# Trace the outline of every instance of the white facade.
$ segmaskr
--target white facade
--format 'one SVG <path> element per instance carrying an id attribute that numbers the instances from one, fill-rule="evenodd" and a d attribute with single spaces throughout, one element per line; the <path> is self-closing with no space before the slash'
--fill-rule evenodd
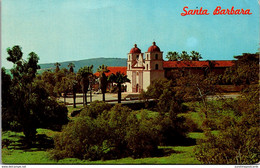
<path id="1" fill-rule="evenodd" d="M 150 85 L 153 80 L 161 78 L 164 78 L 163 59 L 163 52 L 161 52 L 158 46 L 156 46 L 155 42 L 153 42 L 153 46 L 149 47 L 147 52 L 141 54 L 141 50 L 140 50 L 135 43 L 134 48 L 130 49 L 130 53 L 128 53 L 127 68 L 127 75 L 131 82 L 127 84 L 127 92 L 139 93 L 144 90 L 145 91 L 146 91 L 148 86 Z"/>

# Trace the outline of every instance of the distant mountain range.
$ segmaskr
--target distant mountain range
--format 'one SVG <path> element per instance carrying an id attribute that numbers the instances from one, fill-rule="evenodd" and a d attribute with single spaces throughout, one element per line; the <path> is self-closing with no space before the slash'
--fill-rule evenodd
<path id="1" fill-rule="evenodd" d="M 66 68 L 69 69 L 68 66 L 69 63 L 73 63 L 75 65 L 74 72 L 77 72 L 81 67 L 93 65 L 93 70 L 94 74 L 96 72 L 98 67 L 103 64 L 107 66 L 127 66 L 127 59 L 125 58 L 94 58 L 92 59 L 87 59 L 75 61 L 71 61 L 59 62 L 61 64 L 60 69 L 62 68 Z M 39 64 L 41 68 L 39 71 L 41 72 L 48 69 L 54 70 L 56 68 L 54 64 L 56 63 L 46 63 L 44 64 Z"/>

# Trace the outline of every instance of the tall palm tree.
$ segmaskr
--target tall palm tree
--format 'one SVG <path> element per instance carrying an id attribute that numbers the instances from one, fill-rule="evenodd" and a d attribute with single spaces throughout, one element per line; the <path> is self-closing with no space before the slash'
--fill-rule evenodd
<path id="1" fill-rule="evenodd" d="M 86 66 L 82 68 L 80 68 L 77 74 L 78 79 L 82 89 L 83 95 L 83 104 L 86 104 L 87 106 L 87 93 L 89 85 L 89 76 L 93 74 L 93 65 L 89 66 Z"/>
<path id="2" fill-rule="evenodd" d="M 99 66 L 99 69 L 98 67 L 97 72 L 99 72 L 99 88 L 100 88 L 103 95 L 103 101 L 105 101 L 105 95 L 108 83 L 107 76 L 104 74 L 110 71 L 106 68 L 108 67 L 104 65 L 101 66 Z"/>
<path id="3" fill-rule="evenodd" d="M 199 59 L 203 59 L 202 58 L 200 53 L 195 51 L 191 51 L 191 57 L 192 61 L 199 61 Z"/>
<path id="4" fill-rule="evenodd" d="M 180 57 L 179 53 L 175 51 L 173 52 L 171 52 L 171 51 L 167 53 L 166 58 L 170 61 L 176 61 L 180 60 Z"/>
<path id="5" fill-rule="evenodd" d="M 67 76 L 68 82 L 69 87 L 68 85 L 69 89 L 69 91 L 72 92 L 73 96 L 73 107 L 76 108 L 76 96 L 78 85 L 78 83 L 77 78 L 75 73 L 71 73 Z"/>
<path id="6" fill-rule="evenodd" d="M 186 51 L 182 51 L 181 55 L 180 53 L 180 59 L 181 57 L 182 61 L 189 61 L 190 60 L 190 56 L 189 55 Z"/>
<path id="7" fill-rule="evenodd" d="M 75 72 L 74 71 L 75 64 L 74 63 L 70 63 L 68 64 L 69 70 L 69 72 L 71 73 Z"/>
<path id="8" fill-rule="evenodd" d="M 118 92 L 118 103 L 121 103 L 121 84 L 125 83 L 126 82 L 130 82 L 130 81 L 124 73 L 116 72 L 116 74 L 114 74 L 114 73 L 110 75 L 108 80 L 110 81 L 108 82 L 113 82 L 117 84 Z"/>
<path id="9" fill-rule="evenodd" d="M 57 62 L 53 65 L 56 67 L 55 72 L 57 72 L 61 69 L 58 67 L 62 65 L 61 64 Z"/>
<path id="10" fill-rule="evenodd" d="M 206 61 L 208 61 L 208 65 L 206 66 L 205 67 L 204 71 L 204 75 L 206 78 L 211 71 L 212 73 L 212 69 L 215 67 L 216 63 L 213 61 L 209 60 Z"/>

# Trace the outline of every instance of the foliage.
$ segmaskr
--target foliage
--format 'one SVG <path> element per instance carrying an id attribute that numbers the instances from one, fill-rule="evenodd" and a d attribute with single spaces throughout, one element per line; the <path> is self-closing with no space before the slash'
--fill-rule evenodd
<path id="1" fill-rule="evenodd" d="M 74 63 L 70 63 L 68 64 L 69 70 L 69 72 L 71 73 L 75 72 L 74 71 L 75 64 Z"/>
<path id="2" fill-rule="evenodd" d="M 116 74 L 112 73 L 109 77 L 108 79 L 109 81 L 117 84 L 118 92 L 118 103 L 121 103 L 121 91 L 122 87 L 121 89 L 122 86 L 121 86 L 123 83 L 130 82 L 130 81 L 124 73 L 116 72 Z"/>
<path id="3" fill-rule="evenodd" d="M 182 117 L 177 115 L 185 111 L 185 109 L 183 105 L 184 100 L 183 100 L 181 95 L 178 90 L 175 86 L 173 81 L 165 79 L 154 80 L 153 82 L 148 88 L 146 92 L 143 92 L 141 96 L 146 99 L 156 99 L 157 101 L 157 111 L 158 109 L 160 115 L 157 119 L 157 123 L 161 126 L 160 133 L 160 143 L 164 145 L 174 145 L 179 143 L 185 139 L 187 134 L 188 128 L 185 124 L 185 118 Z"/>
<path id="4" fill-rule="evenodd" d="M 216 128 L 220 132 L 216 135 L 214 135 L 209 132 L 211 125 L 205 125 L 209 127 L 206 131 L 206 139 L 199 142 L 199 145 L 196 149 L 196 157 L 202 162 L 208 164 L 250 164 L 259 162 L 260 158 L 259 154 L 260 148 L 259 137 L 260 139 L 259 121 L 260 123 L 259 110 L 259 86 L 251 86 L 247 92 L 244 92 L 242 96 L 236 100 L 224 100 L 220 107 L 211 108 L 209 113 L 208 118 L 215 124 Z"/>
<path id="5" fill-rule="evenodd" d="M 196 61 L 200 61 L 198 60 L 202 59 L 201 54 L 198 53 L 200 52 L 192 51 L 190 53 L 189 55 L 186 51 L 182 51 L 179 55 L 179 53 L 175 51 L 173 52 L 172 53 L 171 51 L 167 53 L 166 58 L 170 61 L 190 61 L 188 60 Z"/>
<path id="6" fill-rule="evenodd" d="M 248 53 L 243 53 L 243 55 L 238 56 L 234 56 L 237 60 L 234 61 L 234 65 L 226 70 L 225 75 L 224 73 L 223 79 L 225 83 L 231 83 L 237 85 L 242 85 L 240 84 L 247 85 L 255 83 L 258 83 L 259 77 L 259 53 L 252 54 Z"/>
<path id="7" fill-rule="evenodd" d="M 80 116 L 88 116 L 95 119 L 105 111 L 109 111 L 112 107 L 113 106 L 102 101 L 93 101 L 92 103 L 81 111 Z"/>
<path id="8" fill-rule="evenodd" d="M 202 59 L 201 54 L 198 53 L 200 52 L 192 51 L 191 52 L 191 56 L 190 56 L 193 62 L 194 61 L 199 61 L 199 59 Z"/>
<path id="9" fill-rule="evenodd" d="M 3 94 L 7 97 L 3 97 L 2 102 L 2 108 L 3 130 L 13 129 L 18 130 L 22 130 L 24 134 L 27 141 L 28 145 L 34 140 L 36 132 L 36 128 L 45 127 L 55 129 L 59 126 L 67 123 L 67 111 L 66 107 L 60 105 L 54 100 L 50 98 L 42 83 L 36 80 L 36 72 L 39 67 L 38 64 L 39 57 L 35 53 L 31 52 L 29 55 L 28 60 L 22 60 L 22 52 L 20 46 L 14 46 L 12 49 L 8 47 L 7 51 L 9 55 L 8 60 L 15 64 L 11 70 L 12 78 L 8 75 L 2 69 L 2 79 L 7 83 L 3 83 L 3 88 L 8 89 Z"/>
<path id="10" fill-rule="evenodd" d="M 55 142 L 55 148 L 51 152 L 52 158 L 58 159 L 71 157 L 88 160 L 113 159 L 131 156 L 136 158 L 141 157 L 152 156 L 156 153 L 158 144 L 158 132 L 160 127 L 154 126 L 156 120 L 149 117 L 146 112 L 141 112 L 141 119 L 136 118 L 136 113 L 133 112 L 128 108 L 118 104 L 109 110 L 110 106 L 103 102 L 95 102 L 92 107 L 90 107 L 72 122 L 70 122 L 67 126 L 63 128 L 62 132 L 54 138 Z M 94 110 L 100 107 L 99 112 L 102 114 L 96 115 L 92 115 L 91 110 Z M 98 118 L 92 118 L 89 116 L 93 116 Z M 104 109 L 101 113 L 100 109 Z"/>
<path id="11" fill-rule="evenodd" d="M 59 67 L 61 66 L 61 64 L 57 62 L 53 65 L 56 67 L 55 71 L 56 73 L 61 70 L 60 69 Z"/>
<path id="12" fill-rule="evenodd" d="M 101 66 L 99 66 L 98 70 L 97 68 L 97 72 L 99 72 L 99 88 L 100 88 L 103 95 L 103 101 L 105 101 L 105 95 L 107 88 L 108 83 L 108 79 L 106 75 L 104 74 L 106 73 L 110 71 L 110 70 L 107 69 L 107 66 L 103 65 Z"/>
<path id="13" fill-rule="evenodd" d="M 2 162 L 5 164 L 201 164 L 195 157 L 193 150 L 194 146 L 167 146 L 159 147 L 159 150 L 164 151 L 163 155 L 159 157 L 155 157 L 141 158 L 136 159 L 129 157 L 120 159 L 112 160 L 98 160 L 96 161 L 82 160 L 75 158 L 68 158 L 62 159 L 57 161 L 50 158 L 49 153 L 41 148 L 31 148 L 27 150 L 20 149 L 18 144 L 22 139 L 23 134 L 15 132 L 7 131 L 9 132 L 2 132 L 2 139 L 5 139 L 11 141 L 11 143 L 8 148 L 4 147 L 2 150 Z M 51 136 L 58 133 L 50 130 L 44 129 L 37 129 L 38 133 L 44 134 L 49 137 L 53 137 Z M 197 133 L 193 133 L 196 134 L 191 137 L 198 137 Z"/>
<path id="14" fill-rule="evenodd" d="M 171 51 L 167 53 L 166 58 L 170 61 L 179 61 L 180 60 L 179 53 L 175 51 L 173 52 L 172 53 Z"/>
<path id="15" fill-rule="evenodd" d="M 89 80 L 90 76 L 92 76 L 93 72 L 93 65 L 89 66 L 87 66 L 80 68 L 78 72 L 77 73 L 77 79 L 78 79 L 82 89 L 83 97 L 83 103 L 87 105 L 87 95 L 86 95 L 88 90 L 89 84 L 90 83 Z"/>
<path id="16" fill-rule="evenodd" d="M 181 78 L 176 79 L 177 87 L 177 93 L 178 97 L 182 97 L 184 101 L 191 100 L 202 100 L 205 104 L 205 100 L 206 96 L 215 94 L 217 90 L 215 86 L 216 82 L 216 76 L 212 73 L 205 78 L 205 77 L 201 75 L 188 73 L 188 74 L 185 75 L 180 77 Z"/>

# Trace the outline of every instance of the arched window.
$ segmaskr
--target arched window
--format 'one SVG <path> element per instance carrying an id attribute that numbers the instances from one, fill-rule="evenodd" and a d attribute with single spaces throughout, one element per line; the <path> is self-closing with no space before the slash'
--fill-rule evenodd
<path id="1" fill-rule="evenodd" d="M 156 60 L 158 60 L 158 54 L 156 54 L 155 57 Z"/>
<path id="2" fill-rule="evenodd" d="M 136 55 L 136 59 L 138 60 L 139 59 L 139 55 Z"/>
<path id="3" fill-rule="evenodd" d="M 158 70 L 158 64 L 156 64 L 155 67 L 156 70 Z"/>
<path id="4" fill-rule="evenodd" d="M 147 63 L 146 68 L 148 71 L 148 65 Z"/>
<path id="5" fill-rule="evenodd" d="M 129 65 L 129 71 L 130 69 L 130 63 Z"/>
<path id="6" fill-rule="evenodd" d="M 149 55 L 148 54 L 146 55 L 147 61 L 149 58 L 148 57 Z"/>

